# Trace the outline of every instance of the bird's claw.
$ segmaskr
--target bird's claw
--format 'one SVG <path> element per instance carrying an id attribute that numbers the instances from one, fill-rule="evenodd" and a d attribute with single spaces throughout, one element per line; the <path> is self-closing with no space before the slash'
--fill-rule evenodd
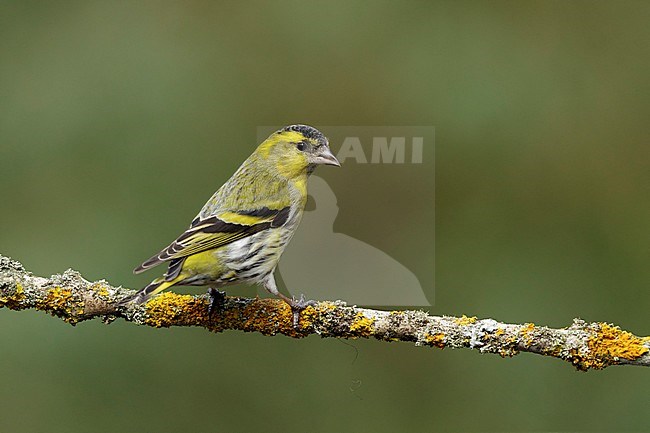
<path id="1" fill-rule="evenodd" d="M 217 289 L 213 288 L 209 288 L 208 293 L 210 298 L 210 302 L 208 308 L 208 313 L 211 318 L 213 314 L 217 310 L 221 311 L 224 307 L 226 294 L 225 291 L 221 291 Z"/>
<path id="2" fill-rule="evenodd" d="M 293 326 L 295 329 L 299 329 L 299 318 L 300 312 L 309 306 L 313 306 L 317 304 L 317 301 L 304 299 L 306 298 L 302 294 L 297 298 L 293 296 L 290 300 L 290 304 L 293 314 Z"/>

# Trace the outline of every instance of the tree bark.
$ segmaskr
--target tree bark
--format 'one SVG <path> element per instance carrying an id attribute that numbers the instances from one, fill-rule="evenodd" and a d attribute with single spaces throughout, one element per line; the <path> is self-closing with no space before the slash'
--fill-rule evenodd
<path id="1" fill-rule="evenodd" d="M 86 281 L 78 272 L 71 270 L 46 278 L 35 276 L 25 270 L 20 263 L 0 255 L 0 307 L 16 310 L 37 309 L 58 317 L 73 325 L 89 319 L 100 318 L 107 323 L 119 318 L 137 324 L 161 328 L 175 326 L 199 326 L 214 332 L 229 330 L 256 332 L 269 336 L 280 334 L 295 338 L 316 334 L 322 337 L 347 338 L 374 338 L 384 342 L 405 341 L 424 346 L 474 349 L 481 353 L 489 353 L 509 357 L 525 352 L 562 359 L 570 363 L 580 370 L 601 369 L 613 365 L 629 365 L 650 366 L 650 337 L 638 337 L 611 324 L 600 322 L 589 323 L 576 318 L 568 328 L 556 329 L 527 323 L 523 324 L 506 324 L 489 318 L 433 316 L 421 311 L 386 311 L 348 306 L 342 301 L 323 301 L 302 311 L 298 327 L 293 326 L 292 313 L 288 305 L 279 299 L 253 299 L 227 296 L 222 309 L 210 316 L 208 312 L 209 299 L 207 295 L 191 296 L 168 292 L 155 297 L 141 305 L 119 305 L 119 301 L 132 294 L 133 290 L 112 286 L 103 280 L 92 282 Z"/>

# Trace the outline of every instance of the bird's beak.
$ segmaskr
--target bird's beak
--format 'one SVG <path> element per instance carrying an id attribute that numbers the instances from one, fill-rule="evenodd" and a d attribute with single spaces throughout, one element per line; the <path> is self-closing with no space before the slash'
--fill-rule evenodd
<path id="1" fill-rule="evenodd" d="M 340 167 L 341 165 L 337 158 L 333 154 L 330 149 L 326 148 L 317 156 L 313 158 L 313 163 L 315 164 L 332 165 Z"/>

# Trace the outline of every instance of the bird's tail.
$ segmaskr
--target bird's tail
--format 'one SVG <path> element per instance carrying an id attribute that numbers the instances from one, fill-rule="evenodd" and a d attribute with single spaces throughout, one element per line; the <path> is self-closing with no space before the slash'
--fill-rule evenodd
<path id="1" fill-rule="evenodd" d="M 125 298 L 119 302 L 119 305 L 125 305 L 129 303 L 141 304 L 145 302 L 152 296 L 157 294 L 173 285 L 178 281 L 178 277 L 170 281 L 166 281 L 165 279 L 161 277 L 154 280 L 144 288 L 132 295 Z"/>

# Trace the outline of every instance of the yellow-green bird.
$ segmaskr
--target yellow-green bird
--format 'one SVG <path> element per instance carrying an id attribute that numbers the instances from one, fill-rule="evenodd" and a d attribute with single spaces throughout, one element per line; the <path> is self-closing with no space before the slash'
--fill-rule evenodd
<path id="1" fill-rule="evenodd" d="M 234 174 L 205 204 L 188 229 L 167 247 L 137 267 L 133 273 L 140 273 L 164 262 L 168 263 L 168 269 L 164 276 L 156 279 L 133 296 L 123 301 L 142 303 L 152 296 L 174 285 L 192 285 L 209 286 L 212 299 L 210 310 L 223 301 L 224 294 L 216 289 L 233 283 L 260 284 L 271 293 L 284 299 L 294 311 L 294 324 L 300 311 L 310 303 L 302 298 L 289 298 L 278 291 L 274 277 L 274 271 L 285 248 L 299 225 L 307 198 L 307 179 L 317 165 L 341 165 L 330 150 L 327 138 L 315 128 L 299 124 L 285 127 L 271 134 L 238 169 Z"/>

